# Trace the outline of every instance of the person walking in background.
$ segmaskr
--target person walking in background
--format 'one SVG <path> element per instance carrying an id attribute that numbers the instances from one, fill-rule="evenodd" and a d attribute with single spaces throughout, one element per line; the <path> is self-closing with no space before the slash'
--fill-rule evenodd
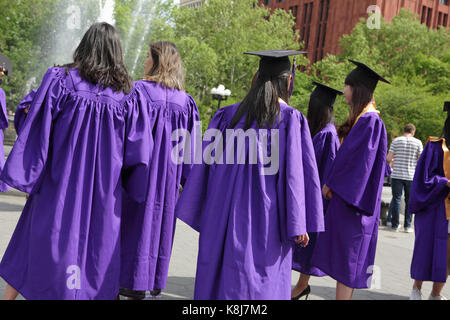
<path id="1" fill-rule="evenodd" d="M 410 297 L 411 300 L 422 300 L 422 292 L 421 292 L 423 281 L 433 281 L 433 287 L 428 300 L 448 300 L 441 294 L 450 273 L 450 201 L 449 197 L 450 187 L 450 102 L 446 102 L 443 110 L 449 113 L 445 122 L 442 138 L 430 137 L 418 162 L 411 190 L 411 195 L 409 211 L 415 215 L 415 240 L 413 256 L 411 264 L 411 278 L 415 280 Z"/>
<path id="2" fill-rule="evenodd" d="M 136 90 L 142 93 L 146 100 L 141 102 L 145 107 L 146 112 L 143 116 L 148 117 L 149 127 L 149 135 L 153 136 L 154 146 L 152 153 L 147 154 L 149 167 L 146 178 L 149 182 L 149 189 L 146 195 L 146 203 L 138 203 L 124 194 L 122 225 L 121 230 L 121 295 L 137 300 L 145 298 L 146 291 L 150 291 L 155 296 L 165 289 L 167 280 L 176 222 L 174 212 L 180 189 L 184 184 L 192 166 L 194 152 L 191 152 L 191 159 L 186 159 L 185 163 L 176 163 L 172 158 L 172 153 L 178 141 L 172 141 L 173 133 L 185 129 L 191 137 L 191 148 L 185 148 L 193 151 L 195 147 L 193 130 L 196 123 L 200 121 L 197 106 L 193 98 L 184 91 L 184 72 L 180 55 L 176 45 L 167 41 L 159 41 L 151 44 L 147 59 L 145 63 L 145 79 L 135 83 Z"/>
<path id="3" fill-rule="evenodd" d="M 339 140 L 334 122 L 335 121 L 333 109 L 337 95 L 343 95 L 343 92 L 334 89 L 316 82 L 312 82 L 317 86 L 310 96 L 307 118 L 313 140 L 314 149 L 319 172 L 319 177 L 322 187 L 334 160 L 339 147 Z M 308 247 L 295 246 L 293 256 L 293 270 L 300 272 L 300 276 L 296 286 L 291 292 L 292 300 L 297 300 L 304 296 L 308 299 L 311 289 L 308 283 L 311 276 L 321 277 L 327 275 L 311 265 L 311 260 L 319 233 L 309 233 L 310 241 Z M 323 198 L 323 208 L 325 214 L 328 207 L 329 201 Z"/>
<path id="4" fill-rule="evenodd" d="M 404 128 L 403 136 L 397 138 L 392 141 L 387 158 L 389 164 L 393 163 L 393 168 L 391 176 L 392 200 L 389 207 L 388 218 L 387 217 L 388 225 L 395 231 L 399 230 L 400 207 L 402 194 L 404 189 L 405 195 L 405 210 L 404 231 L 410 233 L 412 232 L 411 223 L 412 225 L 412 216 L 409 212 L 408 208 L 411 186 L 414 176 L 416 165 L 421 153 L 423 150 L 423 145 L 420 140 L 414 137 L 416 130 L 415 126 L 412 124 L 407 124 Z"/>

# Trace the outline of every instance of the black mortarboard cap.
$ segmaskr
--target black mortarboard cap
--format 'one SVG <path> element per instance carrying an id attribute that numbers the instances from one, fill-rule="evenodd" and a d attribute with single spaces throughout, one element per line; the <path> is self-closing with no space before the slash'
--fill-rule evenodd
<path id="1" fill-rule="evenodd" d="M 443 111 L 445 112 L 449 112 L 449 116 L 450 114 L 450 101 L 446 101 L 445 103 L 444 101 L 444 109 Z"/>
<path id="2" fill-rule="evenodd" d="M 259 72 L 260 76 L 265 77 L 275 77 L 280 75 L 286 72 L 291 72 L 292 66 L 288 56 L 300 55 L 301 54 L 306 54 L 307 52 L 291 50 L 266 50 L 268 51 L 245 52 L 245 54 L 259 56 L 261 60 L 260 61 Z"/>
<path id="3" fill-rule="evenodd" d="M 323 104 L 327 106 L 333 107 L 336 99 L 337 95 L 343 95 L 343 92 L 340 91 L 319 83 L 313 80 L 313 84 L 317 86 L 316 87 L 311 94 L 310 99 L 317 99 Z"/>
<path id="4" fill-rule="evenodd" d="M 13 75 L 12 74 L 13 65 L 10 59 L 9 59 L 4 55 L 0 52 L 0 67 L 6 68 L 5 69 L 5 74 L 9 76 Z"/>
<path id="5" fill-rule="evenodd" d="M 347 78 L 351 77 L 356 81 L 361 83 L 373 93 L 375 91 L 378 81 L 382 81 L 386 83 L 391 84 L 391 82 L 387 80 L 374 71 L 369 67 L 363 63 L 359 62 L 350 59 L 348 60 L 357 66 L 357 68 L 350 72 Z"/>

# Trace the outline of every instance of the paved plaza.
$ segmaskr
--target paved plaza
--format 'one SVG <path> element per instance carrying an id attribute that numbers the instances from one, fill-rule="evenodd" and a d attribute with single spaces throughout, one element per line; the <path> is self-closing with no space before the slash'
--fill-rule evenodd
<path id="1" fill-rule="evenodd" d="M 404 300 L 409 298 L 412 282 L 409 271 L 414 242 L 414 235 L 401 232 L 394 232 L 381 228 L 379 234 L 375 269 L 380 276 L 375 284 L 375 288 L 371 290 L 355 290 L 354 299 L 363 300 Z M 181 299 L 192 299 L 193 295 L 198 243 L 198 234 L 182 222 L 178 221 L 167 287 L 159 298 L 164 300 Z M 12 191 L 0 196 L 0 257 L 2 257 L 25 203 L 24 195 L 16 191 Z M 335 296 L 335 281 L 328 277 L 311 279 L 312 293 L 308 299 L 312 300 L 333 300 Z M 431 283 L 425 283 L 423 293 L 427 299 L 431 289 Z M 383 198 L 390 200 L 390 188 L 385 186 Z M 450 299 L 450 285 L 446 285 L 443 294 Z M 296 283 L 298 276 L 297 272 L 292 273 L 292 285 Z M 3 294 L 5 283 L 0 278 L 0 294 Z M 403 215 L 400 220 L 403 224 Z"/>

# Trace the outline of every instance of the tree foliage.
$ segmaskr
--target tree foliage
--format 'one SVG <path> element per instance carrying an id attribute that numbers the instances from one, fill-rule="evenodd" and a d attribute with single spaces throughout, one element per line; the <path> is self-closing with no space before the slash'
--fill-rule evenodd
<path id="1" fill-rule="evenodd" d="M 258 5 L 258 0 L 207 0 L 200 8 L 179 8 L 172 0 L 116 0 L 115 14 L 116 26 L 122 38 L 126 63 L 135 81 L 143 77 L 143 66 L 151 41 L 171 40 L 179 47 L 186 72 L 186 90 L 197 100 L 205 127 L 217 105 L 210 95 L 210 89 L 222 84 L 232 91 L 232 97 L 228 100 L 229 104 L 241 101 L 247 92 L 259 62 L 255 56 L 245 56 L 243 52 L 272 49 L 298 49 L 302 47 L 293 17 L 290 13 L 280 9 L 272 11 Z M 310 94 L 313 89 L 312 80 L 322 82 L 343 90 L 345 77 L 354 67 L 349 58 L 364 62 L 393 82 L 391 86 L 380 83 L 375 93 L 376 102 L 391 139 L 400 134 L 405 123 L 414 123 L 418 129 L 417 136 L 424 141 L 431 135 L 440 135 L 445 116 L 442 111 L 443 102 L 448 99 L 450 56 L 448 29 L 431 30 L 419 22 L 412 12 L 405 9 L 390 23 L 382 21 L 380 29 L 369 29 L 364 18 L 355 27 L 351 34 L 343 36 L 340 40 L 341 54 L 329 56 L 311 66 L 305 57 L 298 57 L 298 62 L 306 71 L 297 73 L 295 89 L 290 104 L 306 114 Z M 83 0 L 75 1 L 81 9 L 81 29 L 64 37 L 64 43 L 55 48 L 55 39 L 68 20 L 68 0 L 0 0 L 2 11 L 0 18 L 0 50 L 13 60 L 15 66 L 14 75 L 5 81 L 4 86 L 7 96 L 9 109 L 13 109 L 33 85 L 30 79 L 35 78 L 37 85 L 46 68 L 67 58 L 67 47 L 76 45 L 79 37 L 98 15 L 98 0 Z M 338 125 L 346 119 L 349 108 L 340 96 L 334 108 Z M 58 47 L 65 49 L 63 56 Z"/>
<path id="2" fill-rule="evenodd" d="M 364 18 L 358 23 L 351 34 L 343 36 L 340 41 L 341 53 L 337 55 L 330 55 L 311 67 L 313 78 L 330 84 L 338 88 L 343 88 L 346 75 L 355 66 L 346 60 L 351 59 L 363 62 L 370 66 L 391 81 L 393 85 L 387 85 L 380 82 L 375 93 L 375 99 L 387 128 L 388 134 L 391 139 L 401 134 L 404 126 L 408 123 L 414 123 L 417 128 L 416 136 L 425 142 L 428 136 L 441 134 L 445 115 L 442 111 L 444 101 L 448 98 L 450 62 L 449 36 L 447 28 L 428 29 L 425 25 L 421 24 L 415 15 L 407 9 L 402 9 L 399 15 L 394 18 L 391 24 L 382 21 L 380 29 L 368 29 Z M 336 106 L 336 115 L 338 123 L 344 121 L 348 114 L 348 106 L 344 104 L 344 99 L 340 98 Z"/>

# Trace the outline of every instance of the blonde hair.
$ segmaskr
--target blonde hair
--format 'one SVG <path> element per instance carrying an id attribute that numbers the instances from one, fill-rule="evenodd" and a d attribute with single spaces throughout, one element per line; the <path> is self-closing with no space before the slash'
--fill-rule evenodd
<path id="1" fill-rule="evenodd" d="M 145 76 L 145 80 L 155 82 L 164 86 L 165 87 L 173 89 L 184 90 L 185 75 L 180 56 L 177 46 L 173 43 L 168 41 L 157 41 L 150 44 L 150 52 L 153 61 L 153 65 L 150 72 Z"/>

